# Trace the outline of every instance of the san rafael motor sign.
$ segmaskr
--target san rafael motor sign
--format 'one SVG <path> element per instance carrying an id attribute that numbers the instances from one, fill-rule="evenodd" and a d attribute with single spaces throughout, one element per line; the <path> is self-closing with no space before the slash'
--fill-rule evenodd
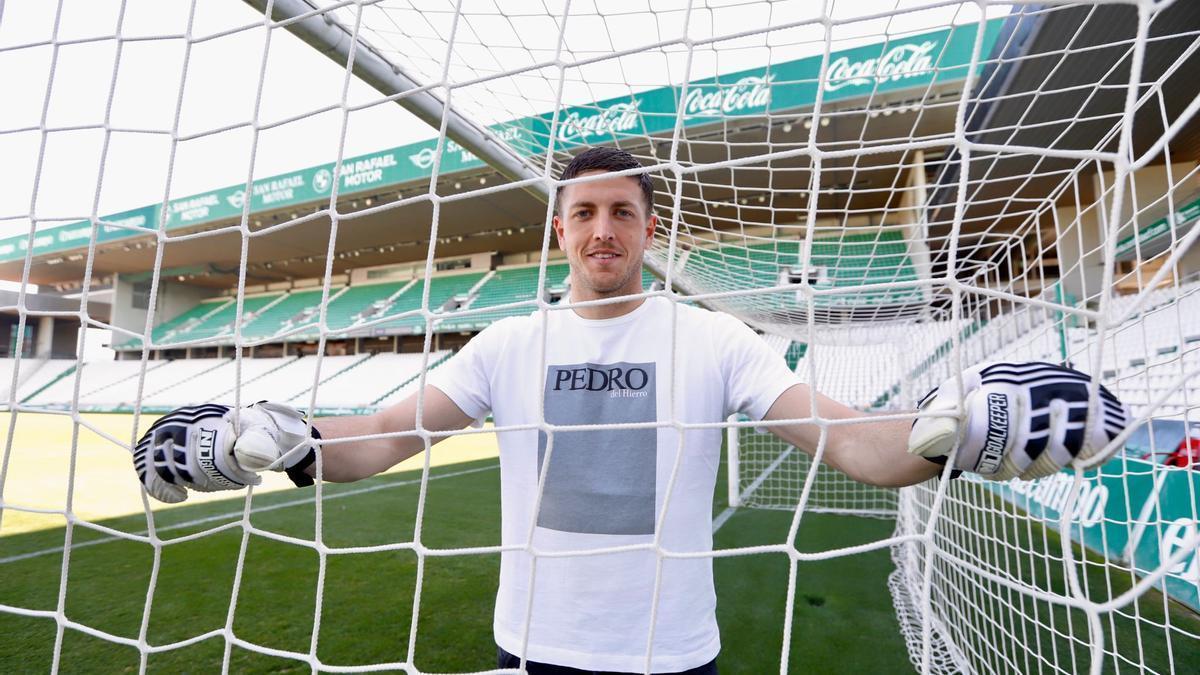
<path id="1" fill-rule="evenodd" d="M 676 125 L 701 126 L 732 117 L 782 113 L 815 105 L 819 93 L 827 102 L 966 78 L 971 65 L 978 24 L 970 24 L 832 52 L 795 60 L 641 92 L 494 125 L 490 130 L 518 155 L 539 157 L 551 149 L 562 150 L 584 145 L 612 143 L 628 138 L 670 133 Z M 432 139 L 344 160 L 337 167 L 333 163 L 171 200 L 163 207 L 153 205 L 99 219 L 98 242 L 146 235 L 146 230 L 187 228 L 215 222 L 234 222 L 248 212 L 252 215 L 302 205 L 310 206 L 330 198 L 336 186 L 339 195 L 386 189 L 429 178 L 435 169 L 442 175 L 484 167 L 483 162 L 451 139 Z M 31 241 L 26 235 L 0 240 L 0 262 L 20 260 L 30 251 L 36 256 L 86 248 L 92 234 L 92 221 L 84 221 L 39 230 Z M 985 23 L 980 55 L 987 55 L 996 41 L 1003 19 Z"/>

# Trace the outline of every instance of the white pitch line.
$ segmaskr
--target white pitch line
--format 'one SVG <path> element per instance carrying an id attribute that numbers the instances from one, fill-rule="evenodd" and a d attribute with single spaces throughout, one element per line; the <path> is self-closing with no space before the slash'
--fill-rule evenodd
<path id="1" fill-rule="evenodd" d="M 715 535 L 718 531 L 732 516 L 737 510 L 733 507 L 728 507 L 723 511 L 713 520 L 712 527 L 712 533 Z"/>
<path id="2" fill-rule="evenodd" d="M 419 484 L 420 478 L 404 481 L 370 486 L 324 496 L 325 501 L 343 498 L 398 487 Z M 241 516 L 244 510 L 238 510 L 156 528 L 160 532 L 191 527 L 214 521 Z M 316 502 L 315 496 L 270 505 L 253 509 L 250 513 L 257 514 Z M 62 546 L 0 558 L 0 565 L 8 563 L 62 552 Z M 500 468 L 499 464 L 429 476 L 430 481 L 445 478 L 456 477 Z M 128 540 L 118 536 L 109 536 L 98 539 L 72 544 L 72 550 L 101 544 Z M 144 537 L 148 532 L 144 531 L 136 533 Z"/>

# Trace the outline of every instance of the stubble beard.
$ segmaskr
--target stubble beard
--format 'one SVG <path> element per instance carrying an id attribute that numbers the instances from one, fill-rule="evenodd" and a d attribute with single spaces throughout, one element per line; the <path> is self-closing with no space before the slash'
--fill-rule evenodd
<path id="1" fill-rule="evenodd" d="M 640 284 L 636 290 L 628 290 L 635 276 L 640 280 L 641 260 L 636 264 L 631 264 L 619 281 L 611 284 L 598 284 L 591 278 L 585 265 L 581 264 L 575 267 L 581 272 L 576 276 L 572 271 L 573 283 L 576 278 L 596 299 L 600 299 L 635 294 L 641 291 Z"/>

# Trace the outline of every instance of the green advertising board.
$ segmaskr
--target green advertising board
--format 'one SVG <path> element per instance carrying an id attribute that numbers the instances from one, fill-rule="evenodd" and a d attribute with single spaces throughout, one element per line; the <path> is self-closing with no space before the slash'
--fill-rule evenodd
<path id="1" fill-rule="evenodd" d="M 1136 248 L 1141 248 L 1142 259 L 1166 249 L 1166 239 L 1159 240 L 1181 226 L 1200 218 L 1200 195 L 1185 203 L 1177 206 L 1173 212 L 1154 221 L 1139 230 L 1136 234 L 1128 236 L 1117 242 L 1114 255 L 1117 260 L 1133 257 Z"/>
<path id="2" fill-rule="evenodd" d="M 1070 518 L 1072 539 L 1111 559 L 1129 565 L 1142 576 L 1153 573 L 1175 554 L 1183 558 L 1172 565 L 1159 586 L 1165 593 L 1200 612 L 1200 556 L 1195 545 L 1189 552 L 1178 552 L 1200 529 L 1200 472 L 1185 468 L 1167 467 L 1126 455 L 1117 457 L 1101 467 L 1099 473 L 1083 481 Z M 1047 527 L 1056 528 L 1072 490 L 1074 478 L 1071 472 L 1064 471 L 1053 476 L 1030 482 L 1015 480 L 1004 483 L 986 483 L 998 494 L 1045 523 Z"/>
<path id="3" fill-rule="evenodd" d="M 517 153 L 529 157 L 582 145 L 671 132 L 678 119 L 684 127 L 703 126 L 729 117 L 774 114 L 811 107 L 817 101 L 818 87 L 824 85 L 823 100 L 828 102 L 960 80 L 968 74 L 978 24 L 969 24 L 830 53 L 826 79 L 820 77 L 823 55 L 697 80 L 686 87 L 670 86 L 536 116 L 495 125 L 490 129 Z M 248 189 L 242 184 L 168 201 L 164 211 L 158 204 L 99 218 L 98 243 L 146 234 L 125 226 L 167 231 L 241 218 L 248 197 L 250 215 L 328 199 L 336 176 L 340 196 L 394 187 L 431 177 L 437 155 L 437 138 L 343 160 L 339 171 L 332 163 L 254 181 Z M 41 229 L 31 241 L 34 256 L 85 248 L 92 234 L 90 220 Z M 485 167 L 482 161 L 448 138 L 438 170 L 441 175 Z M 0 240 L 0 262 L 23 259 L 31 243 L 25 235 Z M 986 57 L 998 37 L 1003 18 L 986 23 L 981 50 Z"/>

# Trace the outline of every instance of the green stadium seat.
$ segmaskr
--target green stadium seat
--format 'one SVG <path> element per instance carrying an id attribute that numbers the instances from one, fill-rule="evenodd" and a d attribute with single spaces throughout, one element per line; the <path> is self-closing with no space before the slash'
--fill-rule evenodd
<path id="1" fill-rule="evenodd" d="M 479 290 L 467 309 L 476 310 L 517 302 L 536 300 L 538 288 L 539 266 L 535 265 L 526 267 L 499 269 Z M 530 304 L 463 316 L 452 316 L 442 322 L 441 329 L 451 331 L 471 331 L 480 330 L 497 321 L 509 316 L 526 315 L 536 310 L 536 305 Z M 563 286 L 569 271 L 567 263 L 547 264 L 546 272 L 547 288 L 552 289 Z"/>
<path id="2" fill-rule="evenodd" d="M 438 311 L 453 298 L 467 293 L 485 276 L 485 272 L 471 272 L 467 273 L 433 277 L 430 283 L 428 305 L 431 311 Z M 385 315 L 391 316 L 419 310 L 422 306 L 425 280 L 420 279 L 398 297 L 387 309 Z M 377 326 L 381 330 L 399 331 L 400 333 L 421 334 L 425 333 L 425 319 L 419 313 L 383 322 Z"/>
<path id="3" fill-rule="evenodd" d="M 318 320 L 322 289 L 317 288 L 290 292 L 287 297 L 266 309 L 247 323 L 243 329 L 243 336 L 256 338 L 269 337 L 287 329 L 291 329 L 301 325 L 312 325 L 314 329 Z M 335 287 L 330 289 L 331 296 L 337 293 L 339 289 Z"/>
<path id="4" fill-rule="evenodd" d="M 152 342 L 157 345 L 162 344 L 166 337 L 192 322 L 198 322 L 206 315 L 222 305 L 231 302 L 231 298 L 223 297 L 206 299 L 182 313 L 153 327 L 152 332 Z M 141 338 L 132 338 L 114 346 L 118 349 L 140 349 L 142 345 Z"/>
<path id="5" fill-rule="evenodd" d="M 882 231 L 818 238 L 813 241 L 810 257 L 810 269 L 824 269 L 823 277 L 814 284 L 815 288 L 828 289 L 915 280 L 917 276 L 901 233 L 895 230 Z M 686 264 L 688 272 L 700 278 L 721 278 L 723 288 L 734 290 L 762 288 L 780 285 L 783 272 L 800 266 L 801 241 L 797 240 L 745 245 L 728 244 L 710 248 L 694 248 Z M 906 288 L 867 292 L 860 291 L 819 296 L 818 303 L 825 306 L 891 304 L 919 300 L 922 296 L 920 288 Z M 789 289 L 769 295 L 768 303 L 780 307 L 796 305 L 795 293 Z"/>
<path id="6" fill-rule="evenodd" d="M 331 331 L 344 330 L 364 320 L 363 313 L 377 303 L 382 303 L 408 285 L 411 281 L 401 281 L 350 286 L 345 292 L 331 301 L 327 311 L 326 322 Z"/>
<path id="7" fill-rule="evenodd" d="M 182 342 L 221 336 L 233 337 L 233 325 L 237 312 L 237 299 L 224 305 L 194 326 L 169 335 L 166 340 L 166 344 L 174 344 Z M 257 311 L 279 298 L 283 294 L 277 293 L 272 293 L 248 297 L 243 299 L 243 321 L 246 321 L 246 315 Z"/>

